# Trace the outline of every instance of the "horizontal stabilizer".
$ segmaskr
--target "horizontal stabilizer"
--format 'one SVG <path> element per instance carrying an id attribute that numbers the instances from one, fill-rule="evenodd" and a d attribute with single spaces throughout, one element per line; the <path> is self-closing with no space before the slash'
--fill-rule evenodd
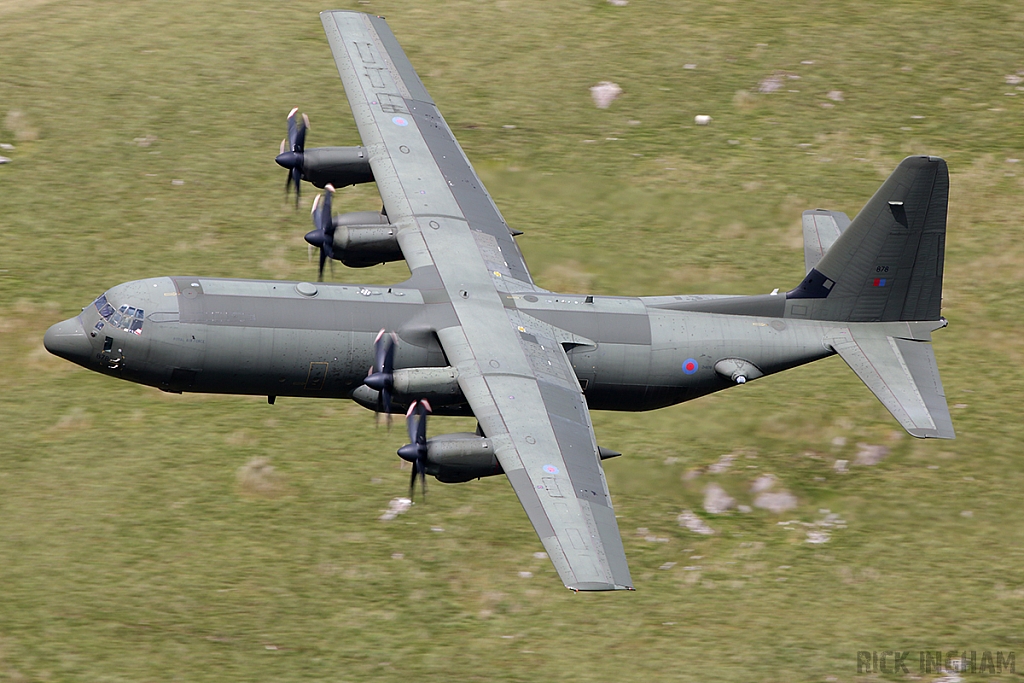
<path id="1" fill-rule="evenodd" d="M 890 336 L 884 330 L 840 328 L 833 331 L 826 340 L 908 432 L 917 438 L 937 438 L 954 439 L 955 435 L 931 343 L 926 341 Z"/>
<path id="2" fill-rule="evenodd" d="M 805 272 L 810 272 L 817 264 L 828 250 L 851 223 L 849 217 L 843 212 L 816 209 L 804 211 L 802 216 L 805 263 Z"/>

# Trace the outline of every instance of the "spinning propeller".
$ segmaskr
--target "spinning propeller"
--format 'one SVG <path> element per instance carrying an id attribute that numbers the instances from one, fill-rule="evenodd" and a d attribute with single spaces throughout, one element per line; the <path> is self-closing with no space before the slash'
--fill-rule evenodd
<path id="1" fill-rule="evenodd" d="M 428 449 L 426 435 L 426 417 L 428 413 L 432 412 L 429 403 L 425 400 L 420 400 L 410 405 L 407 415 L 407 425 L 410 443 L 401 447 L 398 451 L 399 456 L 412 464 L 412 472 L 410 480 L 410 501 L 413 497 L 417 473 L 420 477 L 423 494 L 425 499 L 425 486 L 427 455 Z"/>
<path id="2" fill-rule="evenodd" d="M 378 395 L 376 411 L 378 415 L 383 412 L 390 427 L 390 417 L 393 389 L 393 364 L 396 339 L 394 333 L 388 333 L 382 328 L 375 339 L 374 346 L 374 364 L 364 382 L 369 387 L 378 391 Z"/>
<path id="3" fill-rule="evenodd" d="M 316 197 L 312 209 L 313 222 L 316 229 L 305 234 L 305 241 L 320 250 L 319 267 L 319 281 L 323 280 L 324 265 L 328 258 L 334 259 L 334 241 L 335 227 L 331 212 L 331 199 L 335 188 L 329 184 L 325 186 L 325 193 Z"/>
<path id="4" fill-rule="evenodd" d="M 288 138 L 282 141 L 279 154 L 275 160 L 281 166 L 288 169 L 289 173 L 286 182 L 286 194 L 294 182 L 295 189 L 296 207 L 298 207 L 300 195 L 300 184 L 302 173 L 304 144 L 306 133 L 309 127 L 309 118 L 303 113 L 301 117 L 301 121 L 297 120 L 298 108 L 293 108 L 288 116 Z"/>

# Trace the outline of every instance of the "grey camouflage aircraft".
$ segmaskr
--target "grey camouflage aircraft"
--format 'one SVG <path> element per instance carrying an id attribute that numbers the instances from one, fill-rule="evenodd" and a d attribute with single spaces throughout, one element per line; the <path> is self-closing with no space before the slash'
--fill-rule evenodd
<path id="1" fill-rule="evenodd" d="M 116 285 L 75 317 L 52 326 L 44 335 L 48 351 L 97 372 L 170 391 L 286 396 L 350 399 L 379 413 L 407 413 L 410 441 L 398 453 L 412 464 L 412 483 L 428 474 L 445 483 L 505 474 L 566 587 L 577 591 L 633 588 L 601 461 L 620 454 L 597 446 L 589 410 L 648 410 L 676 404 L 838 353 L 906 430 L 915 437 L 955 437 L 931 345 L 931 332 L 946 325 L 940 306 L 949 179 L 945 161 L 923 155 L 904 159 L 853 221 L 840 213 L 818 209 L 803 213 L 806 277 L 793 290 L 762 295 L 622 297 L 555 293 L 536 286 L 508 227 L 383 18 L 355 12 L 327 11 L 321 17 L 364 147 L 304 149 L 306 122 L 293 111 L 289 116 L 289 136 L 278 159 L 298 195 L 301 179 L 327 190 L 314 205 L 314 230 L 305 238 L 320 250 L 320 272 L 329 258 L 357 268 L 404 258 L 412 275 L 393 287 L 165 276 Z M 332 188 L 376 181 L 385 210 L 331 216 Z M 426 437 L 426 413 L 476 416 L 478 432 Z"/>

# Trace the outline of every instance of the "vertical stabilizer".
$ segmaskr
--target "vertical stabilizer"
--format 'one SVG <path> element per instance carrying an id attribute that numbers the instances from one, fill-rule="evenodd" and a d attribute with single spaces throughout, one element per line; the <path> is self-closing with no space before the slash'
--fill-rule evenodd
<path id="1" fill-rule="evenodd" d="M 852 322 L 931 321 L 940 319 L 940 310 L 949 180 L 946 162 L 939 157 L 918 156 L 905 158 L 799 285 L 787 294 L 786 317 Z"/>

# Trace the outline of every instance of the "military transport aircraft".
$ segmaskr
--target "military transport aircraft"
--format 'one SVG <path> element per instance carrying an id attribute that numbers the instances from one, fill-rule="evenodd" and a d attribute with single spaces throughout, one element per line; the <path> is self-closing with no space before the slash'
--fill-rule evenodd
<path id="1" fill-rule="evenodd" d="M 601 461 L 619 454 L 597 446 L 589 410 L 648 410 L 675 404 L 838 353 L 906 430 L 916 437 L 955 437 L 931 345 L 931 332 L 947 324 L 940 312 L 948 186 L 947 165 L 938 157 L 905 158 L 852 222 L 842 213 L 815 209 L 804 213 L 806 278 L 790 291 L 753 296 L 693 296 L 624 297 L 553 293 L 535 285 L 514 238 L 518 233 L 506 224 L 383 18 L 350 11 L 327 11 L 321 17 L 364 147 L 304 149 L 306 122 L 294 111 L 289 116 L 289 137 L 279 158 L 298 194 L 301 179 L 328 190 L 316 203 L 309 242 L 320 249 L 320 273 L 328 258 L 357 267 L 405 259 L 412 276 L 392 286 L 163 276 L 114 286 L 76 316 L 48 329 L 44 344 L 53 353 L 95 371 L 169 391 L 291 396 L 351 399 L 379 413 L 406 412 L 411 442 L 398 453 L 413 464 L 412 476 L 459 482 L 503 473 L 510 482 L 564 584 L 575 591 L 633 588 Z M 384 211 L 331 216 L 332 188 L 374 181 L 383 200 Z M 478 432 L 426 437 L 427 413 L 476 416 Z"/>

